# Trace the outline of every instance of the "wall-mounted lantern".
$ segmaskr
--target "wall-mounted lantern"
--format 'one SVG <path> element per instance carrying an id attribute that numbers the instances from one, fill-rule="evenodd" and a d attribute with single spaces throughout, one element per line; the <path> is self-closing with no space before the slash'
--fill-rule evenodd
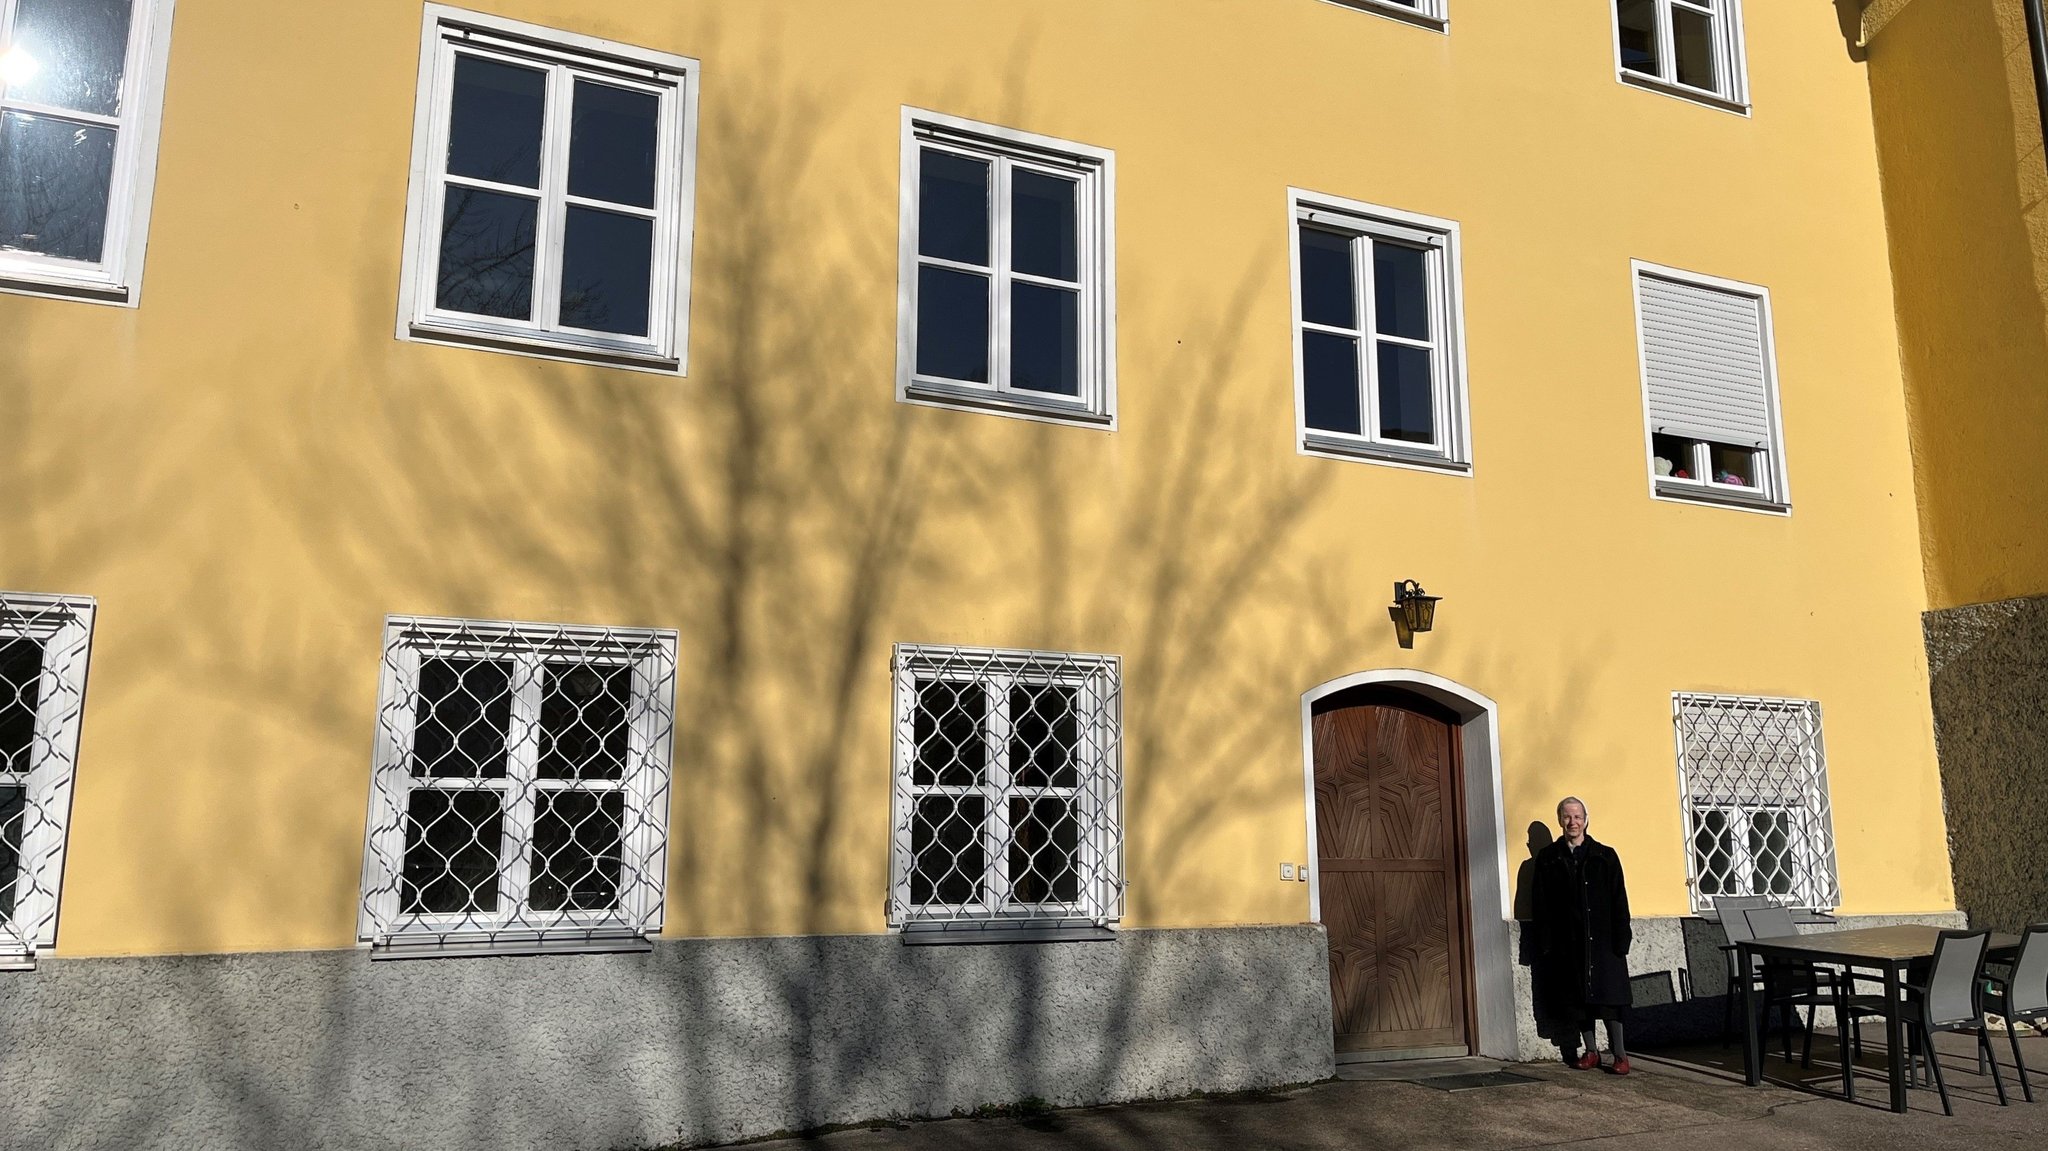
<path id="1" fill-rule="evenodd" d="M 1394 602 L 1388 611 L 1395 625 L 1399 644 L 1403 648 L 1412 648 L 1414 634 L 1432 631 L 1436 605 L 1442 597 L 1429 595 L 1415 580 L 1403 580 L 1394 584 Z"/>

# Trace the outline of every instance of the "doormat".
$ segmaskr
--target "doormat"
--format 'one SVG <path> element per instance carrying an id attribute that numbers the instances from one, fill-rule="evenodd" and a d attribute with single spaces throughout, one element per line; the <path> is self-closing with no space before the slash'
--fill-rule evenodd
<path id="1" fill-rule="evenodd" d="M 1454 1092 L 1541 1082 L 1540 1079 L 1504 1071 L 1441 1076 L 1416 1080 L 1419 1085 L 1449 1092 Z"/>

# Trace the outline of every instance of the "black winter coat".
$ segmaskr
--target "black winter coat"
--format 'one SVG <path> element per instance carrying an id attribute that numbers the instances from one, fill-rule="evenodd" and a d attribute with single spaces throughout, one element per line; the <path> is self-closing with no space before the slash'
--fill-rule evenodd
<path id="1" fill-rule="evenodd" d="M 1542 948 L 1537 987 L 1555 1013 L 1574 1014 L 1584 1006 L 1628 1006 L 1630 995 L 1627 955 L 1632 942 L 1631 917 L 1621 862 L 1615 851 L 1587 836 L 1576 858 L 1562 839 L 1541 850 L 1534 864 L 1534 914 Z"/>

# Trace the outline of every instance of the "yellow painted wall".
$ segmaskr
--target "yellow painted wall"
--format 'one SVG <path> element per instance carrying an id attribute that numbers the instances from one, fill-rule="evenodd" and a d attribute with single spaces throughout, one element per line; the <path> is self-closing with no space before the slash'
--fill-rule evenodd
<path id="1" fill-rule="evenodd" d="M 1870 82 L 1885 191 L 1901 350 L 1911 414 L 1929 600 L 1935 609 L 2048 593 L 2048 470 L 2039 465 L 2048 428 L 2048 175 L 2021 0 L 1885 0 L 1867 10 Z"/>
<path id="2" fill-rule="evenodd" d="M 669 932 L 701 934 L 881 931 L 887 870 L 888 644 L 901 640 L 1115 652 L 1125 657 L 1129 925 L 1302 921 L 1308 889 L 1278 881 L 1277 863 L 1304 858 L 1300 694 L 1350 671 L 1415 665 L 1498 699 L 1512 871 L 1528 824 L 1575 791 L 1628 864 L 1639 914 L 1681 914 L 1687 901 L 1669 712 L 1674 689 L 1787 694 L 1824 701 L 1845 913 L 1951 908 L 1919 627 L 1923 590 L 1868 88 L 1828 8 L 1770 1 L 1747 6 L 1753 119 L 1619 85 L 1605 6 L 1455 0 L 1449 37 L 1314 0 L 737 0 L 625 5 L 572 0 L 476 0 L 500 14 L 699 57 L 704 75 L 689 378 L 624 373 L 393 340 L 420 17 L 414 0 L 360 0 L 338 21 L 331 6 L 179 0 L 144 302 L 138 311 L 0 296 L 0 586 L 98 595 L 99 617 L 59 943 L 63 954 L 348 946 L 354 933 L 382 617 L 397 612 L 678 627 L 683 637 Z M 1110 433 L 899 405 L 893 401 L 900 107 L 909 104 L 1117 149 L 1120 430 Z M 1285 188 L 1294 185 L 1461 222 L 1475 474 L 1467 479 L 1305 458 L 1294 451 Z M 1629 263 L 1633 256 L 1772 288 L 1794 514 L 1786 519 L 1649 499 Z M 1437 631 L 1399 651 L 1384 614 L 1396 578 L 1445 594 Z"/>

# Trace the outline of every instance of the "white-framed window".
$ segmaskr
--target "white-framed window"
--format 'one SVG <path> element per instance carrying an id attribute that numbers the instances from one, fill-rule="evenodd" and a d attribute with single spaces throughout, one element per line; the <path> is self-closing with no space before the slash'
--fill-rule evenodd
<path id="1" fill-rule="evenodd" d="M 685 370 L 699 66 L 693 59 L 428 3 L 422 41 L 398 326 L 399 337 L 664 372 Z"/>
<path id="2" fill-rule="evenodd" d="M 1121 664 L 1114 656 L 898 644 L 894 652 L 895 731 L 890 922 L 909 933 L 930 930 L 1101 931 L 1119 919 L 1122 905 Z"/>
<path id="3" fill-rule="evenodd" d="M 898 398 L 910 402 L 972 408 L 1032 418 L 1115 426 L 1114 155 L 1111 151 L 906 107 L 903 113 L 901 192 Z"/>
<path id="4" fill-rule="evenodd" d="M 33 967 L 36 952 L 55 946 L 62 875 L 83 710 L 95 602 L 91 598 L 0 592 L 0 969 Z"/>
<path id="5" fill-rule="evenodd" d="M 1338 6 L 1370 12 L 1441 31 L 1448 30 L 1448 0 L 1326 0 Z"/>
<path id="6" fill-rule="evenodd" d="M 614 949 L 658 932 L 662 922 L 676 663 L 674 631 L 391 616 L 385 633 L 363 884 L 360 938 L 386 954 Z"/>
<path id="7" fill-rule="evenodd" d="M 1459 228 L 1451 221 L 1290 189 L 1290 244 L 1293 266 L 1297 427 L 1301 451 L 1441 470 L 1470 470 L 1461 297 Z"/>
<path id="8" fill-rule="evenodd" d="M 1615 40 L 1618 75 L 1623 82 L 1747 113 L 1748 97 L 1741 0 L 1614 0 Z"/>
<path id="9" fill-rule="evenodd" d="M 138 303 L 154 183 L 173 0 L 0 0 L 0 290 L 133 306 Z"/>
<path id="10" fill-rule="evenodd" d="M 1655 498 L 1711 503 L 1781 514 L 1791 507 L 1785 467 L 1769 292 L 1766 288 L 1636 261 L 1633 265 L 1651 491 Z"/>
<path id="11" fill-rule="evenodd" d="M 1687 867 L 1693 910 L 1707 911 L 1718 896 L 1763 896 L 1802 909 L 1827 910 L 1839 903 L 1828 781 L 1819 702 L 1799 699 L 1682 693 L 1673 695 L 1680 789 L 1687 837 Z"/>

